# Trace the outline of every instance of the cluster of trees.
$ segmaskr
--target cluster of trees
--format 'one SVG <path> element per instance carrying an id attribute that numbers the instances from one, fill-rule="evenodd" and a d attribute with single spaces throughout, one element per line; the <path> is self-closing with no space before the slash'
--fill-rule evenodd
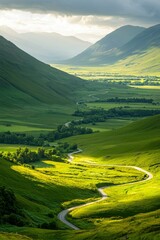
<path id="1" fill-rule="evenodd" d="M 55 147 L 51 147 L 53 148 L 51 149 L 38 148 L 37 151 L 30 150 L 29 148 L 19 148 L 14 152 L 9 152 L 5 153 L 1 152 L 0 155 L 3 159 L 16 163 L 23 164 L 27 164 L 42 160 L 42 159 L 46 159 L 56 161 L 64 161 L 67 156 L 67 153 L 77 150 L 77 144 L 70 145 L 67 143 L 62 143 L 58 145 L 60 146 Z"/>
<path id="2" fill-rule="evenodd" d="M 90 109 L 86 111 L 84 111 L 78 110 L 74 112 L 73 116 L 83 117 L 82 118 L 82 119 L 74 121 L 72 121 L 73 123 L 78 125 L 79 124 L 88 124 L 90 123 L 95 124 L 97 122 L 105 122 L 108 117 L 109 119 L 108 112 L 109 111 L 102 109 L 104 108 L 98 108 L 94 109 Z"/>
<path id="3" fill-rule="evenodd" d="M 106 99 L 102 100 L 104 99 L 100 100 L 101 99 L 94 101 L 97 102 L 109 102 L 113 103 L 111 102 L 116 103 L 148 103 L 152 104 L 153 103 L 153 99 L 139 98 L 120 98 L 117 97 L 113 98 Z"/>
<path id="4" fill-rule="evenodd" d="M 59 153 L 64 154 L 73 152 L 78 150 L 78 146 L 79 145 L 75 144 L 70 145 L 69 143 L 65 142 L 63 143 L 59 143 L 57 147 L 56 148 L 58 152 L 59 150 Z"/>
<path id="5" fill-rule="evenodd" d="M 79 127 L 75 126 L 76 125 L 72 123 L 67 126 L 65 124 L 63 125 L 59 125 L 56 130 L 57 131 L 53 131 L 47 134 L 41 134 L 37 137 L 31 136 L 32 135 L 27 135 L 24 133 L 14 133 L 9 131 L 2 133 L 0 133 L 0 143 L 7 144 L 17 144 L 21 145 L 38 146 L 49 146 L 49 142 L 53 142 L 60 139 L 72 136 L 84 134 L 89 134 L 93 132 L 92 129 L 87 128 L 83 127 Z"/>
<path id="6" fill-rule="evenodd" d="M 83 111 L 79 110 L 75 111 L 73 115 L 75 116 L 82 117 L 82 119 L 74 121 L 72 121 L 72 123 L 77 124 L 90 123 L 103 122 L 110 118 L 125 117 L 141 117 L 152 116 L 158 114 L 160 114 L 160 110 L 156 109 L 130 109 L 130 108 L 126 106 L 127 107 L 122 107 L 114 108 L 107 110 L 101 109 L 103 108 L 92 109 L 87 111 Z"/>
<path id="7" fill-rule="evenodd" d="M 160 114 L 160 110 L 152 109 L 128 109 L 120 107 L 119 108 L 115 108 L 111 109 L 108 110 L 108 116 L 109 118 L 122 117 L 142 117 L 153 116 L 157 114 Z"/>
<path id="8" fill-rule="evenodd" d="M 97 115 L 97 116 L 100 115 L 101 115 L 101 116 L 106 114 L 107 111 L 102 108 L 97 108 L 95 109 L 90 109 L 86 111 L 76 110 L 73 114 L 73 116 L 83 117 Z"/>
<path id="9" fill-rule="evenodd" d="M 90 123 L 95 124 L 97 122 L 105 122 L 107 118 L 107 111 L 102 108 L 98 108 L 96 109 L 92 109 L 85 111 L 78 110 L 74 112 L 73 116 L 83 117 L 82 118 L 82 119 L 74 121 L 73 119 L 72 123 L 75 125 L 82 124 L 88 124 Z"/>
<path id="10" fill-rule="evenodd" d="M 0 133 L 0 143 L 9 144 L 20 144 L 34 146 L 43 146 L 44 144 L 44 139 L 40 137 L 42 136 L 36 137 L 28 135 L 27 135 L 24 133 L 12 133 L 9 131 L 8 131 L 4 133 Z"/>
<path id="11" fill-rule="evenodd" d="M 47 140 L 52 142 L 53 141 L 72 136 L 85 134 L 89 134 L 93 133 L 93 130 L 89 128 L 82 127 L 78 127 L 73 123 L 71 123 L 66 126 L 67 125 L 60 125 L 58 126 L 56 131 L 54 132 L 50 132 L 47 136 Z"/>
<path id="12" fill-rule="evenodd" d="M 18 206 L 14 192 L 10 189 L 8 189 L 5 187 L 4 186 L 0 186 L 0 224 L 4 224 L 7 223 L 18 226 L 24 226 L 25 224 L 25 220 L 24 215 L 22 211 Z"/>

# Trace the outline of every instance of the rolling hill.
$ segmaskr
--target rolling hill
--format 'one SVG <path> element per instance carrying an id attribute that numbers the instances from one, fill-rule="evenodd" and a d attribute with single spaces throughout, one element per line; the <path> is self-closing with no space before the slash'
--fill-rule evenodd
<path id="1" fill-rule="evenodd" d="M 64 104 L 73 101 L 73 97 L 69 92 L 74 89 L 83 85 L 83 81 L 75 77 L 54 68 L 37 60 L 16 47 L 16 46 L 2 37 L 0 37 L 0 79 L 1 89 L 0 87 L 1 95 L 1 104 L 3 100 L 9 102 L 9 98 L 13 103 L 13 99 L 10 98 L 13 93 L 21 95 L 22 99 L 21 100 L 33 99 L 35 101 L 51 104 L 56 103 Z M 21 99 L 17 99 L 17 101 Z"/>
<path id="2" fill-rule="evenodd" d="M 0 29 L 0 35 L 1 35 L 18 46 L 20 48 L 31 55 L 40 60 L 47 63 L 54 63 L 58 61 L 67 59 L 72 57 L 78 54 L 87 48 L 92 44 L 90 42 L 84 41 L 72 36 L 64 36 L 57 33 L 45 33 L 41 32 L 33 33 L 18 33 L 13 30 L 12 29 L 5 26 L 1 26 Z"/>
<path id="3" fill-rule="evenodd" d="M 116 50 L 124 45 L 132 39 L 138 34 L 142 32 L 142 31 L 146 28 L 127 25 L 120 28 L 116 30 L 109 34 L 93 45 L 91 46 L 83 52 L 75 57 L 65 62 L 69 63 L 67 64 L 88 65 L 95 65 L 101 63 L 102 61 L 101 59 L 105 58 L 109 53 L 110 57 Z"/>
<path id="4" fill-rule="evenodd" d="M 1 159 L 0 164 L 2 170 L 0 176 L 1 183 L 7 187 L 11 187 L 15 193 L 17 198 L 25 210 L 34 225 L 18 228 L 14 226 L 2 226 L 1 230 L 8 232 L 17 232 L 28 236 L 34 239 L 53 239 L 53 237 L 63 240 L 64 239 L 68 240 L 72 238 L 77 240 L 92 239 L 106 239 L 117 240 L 127 238 L 136 240 L 143 239 L 158 239 L 160 233 L 159 224 L 159 184 L 160 180 L 159 175 L 159 160 L 160 152 L 159 148 L 160 138 L 160 115 L 148 118 L 133 123 L 116 131 L 96 133 L 92 135 L 72 137 L 66 141 L 77 143 L 84 151 L 76 157 L 75 161 L 80 161 L 81 164 L 68 164 L 60 162 L 49 161 L 37 162 L 34 169 L 30 169 L 25 166 L 19 166 Z M 115 165 L 136 165 L 149 171 L 153 174 L 153 178 L 145 182 L 138 182 L 134 171 L 135 184 L 119 184 L 111 185 L 106 189 L 106 193 L 109 197 L 101 203 L 97 203 L 76 209 L 70 213 L 69 219 L 76 225 L 81 227 L 82 231 L 64 230 L 64 226 L 60 225 L 55 217 L 58 229 L 49 230 L 37 228 L 37 223 L 51 221 L 49 218 L 49 213 L 56 214 L 62 210 L 61 206 L 65 207 L 75 205 L 80 203 L 78 199 L 90 197 L 96 193 L 93 190 L 90 194 L 91 185 L 85 185 L 91 178 L 98 180 L 103 177 L 101 184 L 109 184 L 108 175 L 109 171 L 116 171 Z M 123 176 L 131 173 L 129 169 L 124 173 L 121 167 L 118 167 L 115 179 L 119 177 L 123 180 Z M 103 169 L 98 166 L 87 165 L 87 160 L 93 161 L 98 163 L 98 165 L 102 164 Z M 103 172 L 106 168 L 106 164 L 109 164 L 109 169 Z M 98 168 L 100 173 L 95 175 Z M 93 197 L 88 199 L 93 202 Z M 4 146 L 5 152 L 8 147 Z M 81 188 L 81 184 L 86 187 Z M 110 179 L 114 176 L 109 175 Z M 74 203 L 73 199 L 76 199 Z"/>

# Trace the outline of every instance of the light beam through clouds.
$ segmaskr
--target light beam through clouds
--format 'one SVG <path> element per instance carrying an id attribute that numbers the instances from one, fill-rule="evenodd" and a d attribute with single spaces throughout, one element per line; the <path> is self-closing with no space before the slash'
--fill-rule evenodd
<path id="1" fill-rule="evenodd" d="M 0 0 L 0 26 L 5 25 L 19 32 L 56 32 L 65 35 L 71 35 L 78 36 L 86 40 L 94 42 L 101 38 L 110 32 L 123 25 L 136 25 L 148 27 L 152 25 L 160 23 L 160 0 L 124 0 L 126 1 L 118 0 L 68 0 L 21 0 Z"/>

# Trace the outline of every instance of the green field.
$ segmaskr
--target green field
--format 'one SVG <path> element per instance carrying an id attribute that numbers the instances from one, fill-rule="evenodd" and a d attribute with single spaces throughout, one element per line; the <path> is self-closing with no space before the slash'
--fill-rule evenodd
<path id="1" fill-rule="evenodd" d="M 158 84 L 158 81 L 160 76 L 158 66 L 157 64 L 157 71 L 153 72 L 149 71 L 143 72 L 137 70 L 131 65 L 128 67 L 127 65 L 125 69 L 123 64 L 120 63 L 118 64 L 106 66 L 78 66 L 66 65 L 54 64 L 53 66 L 57 67 L 57 68 L 84 79 L 89 80 L 107 80 L 111 82 L 123 82 L 128 81 L 133 84 L 134 83 L 138 82 L 142 84 L 144 84 L 146 80 L 149 81 L 153 82 Z M 140 63 L 139 65 L 137 63 L 137 68 L 139 66 L 141 67 Z M 135 54 L 134 57 L 136 58 Z M 155 52 L 154 53 L 156 56 Z"/>
<path id="2" fill-rule="evenodd" d="M 85 91 L 77 90 L 77 95 L 76 102 L 81 102 L 85 103 L 77 105 L 75 104 L 68 106 L 57 105 L 51 106 L 53 105 L 25 106 L 22 108 L 16 108 L 11 109 L 5 107 L 7 106 L 2 106 L 0 112 L 0 131 L 2 132 L 6 131 L 35 133 L 52 131 L 51 130 L 56 128 L 58 125 L 78 118 L 71 115 L 75 112 L 74 111 L 80 108 L 85 109 L 86 107 L 91 108 L 95 108 L 101 107 L 108 110 L 108 109 L 116 107 L 126 107 L 132 109 L 160 109 L 160 89 L 149 89 L 133 88 L 123 85 L 111 84 L 95 82 L 93 84 L 92 82 L 85 86 L 89 86 Z M 96 102 L 97 99 L 102 100 L 109 98 L 115 98 L 113 97 L 125 98 L 129 98 L 131 97 L 153 99 L 156 103 L 156 105 L 151 104 L 137 103 L 100 103 Z M 118 127 L 124 126 L 124 122 L 122 120 L 122 125 L 120 124 L 120 120 L 117 120 L 117 125 L 115 118 L 113 124 L 110 128 L 111 129 Z M 97 127 L 99 129 L 108 129 L 108 123 L 104 124 L 98 124 Z M 126 122 L 126 124 L 130 122 Z"/>
<path id="3" fill-rule="evenodd" d="M 91 103 L 98 99 L 102 99 L 114 97 L 139 97 L 152 98 L 156 102 L 160 103 L 160 89 L 149 89 L 133 88 L 127 85 L 135 86 L 135 84 L 150 85 L 159 85 L 159 74 L 140 74 L 132 72 L 128 73 L 117 70 L 113 71 L 105 66 L 101 67 L 79 67 L 56 65 L 58 68 L 74 75 L 72 76 L 40 62 L 26 54 L 1 37 L 1 45 L 0 50 L 3 57 L 1 76 L 1 97 L 0 101 L 1 105 L 0 114 L 0 131 L 10 131 L 31 133 L 36 134 L 49 131 L 56 128 L 59 124 L 63 124 L 76 118 L 72 116 L 75 110 L 80 106 L 76 104 L 82 102 L 88 104 L 89 107 L 96 105 Z M 100 124 L 95 128 L 99 130 L 108 128 L 107 124 Z M 118 119 L 117 124 L 113 124 L 110 129 L 111 129 L 123 126 L 125 124 L 120 125 Z M 97 81 L 83 81 L 76 76 L 89 80 L 99 80 Z M 143 108 L 143 105 L 137 105 L 136 108 Z M 112 105 L 108 106 L 105 105 L 104 108 L 112 107 Z M 153 107 L 154 108 L 159 108 L 159 104 Z M 151 106 L 147 105 L 146 108 L 152 108 Z M 18 62 L 21 61 L 22 65 Z"/>

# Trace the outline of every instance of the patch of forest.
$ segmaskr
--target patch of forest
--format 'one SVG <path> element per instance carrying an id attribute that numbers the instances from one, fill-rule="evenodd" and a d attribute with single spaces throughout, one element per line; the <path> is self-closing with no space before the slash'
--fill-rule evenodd
<path id="1" fill-rule="evenodd" d="M 160 114 L 160 110 L 158 109 L 132 109 L 128 106 L 124 106 L 126 107 L 120 107 L 114 108 L 107 110 L 100 108 L 91 109 L 84 111 L 80 110 L 76 110 L 73 115 L 74 116 L 81 117 L 82 119 L 74 121 L 73 119 L 72 124 L 76 125 L 83 124 L 93 123 L 93 124 L 97 122 L 104 122 L 108 119 L 113 118 L 127 118 L 142 117 L 153 116 L 159 114 Z"/>

